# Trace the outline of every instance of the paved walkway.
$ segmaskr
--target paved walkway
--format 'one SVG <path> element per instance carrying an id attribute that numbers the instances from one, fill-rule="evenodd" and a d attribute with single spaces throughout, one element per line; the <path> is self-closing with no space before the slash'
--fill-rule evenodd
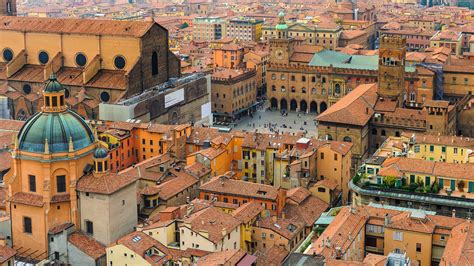
<path id="1" fill-rule="evenodd" d="M 287 132 L 293 133 L 300 132 L 306 132 L 306 137 L 313 137 L 317 138 L 317 128 L 314 119 L 316 115 L 312 113 L 306 114 L 299 112 L 290 112 L 284 116 L 278 111 L 259 110 L 250 117 L 244 117 L 240 120 L 228 126 L 240 130 L 254 131 L 256 129 L 260 132 L 267 133 L 278 130 L 280 133 Z M 269 124 L 273 124 L 270 129 Z"/>

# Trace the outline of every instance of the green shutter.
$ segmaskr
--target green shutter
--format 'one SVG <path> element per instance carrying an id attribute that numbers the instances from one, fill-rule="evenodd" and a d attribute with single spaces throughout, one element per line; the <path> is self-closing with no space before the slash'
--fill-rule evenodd
<path id="1" fill-rule="evenodd" d="M 439 189 L 443 189 L 444 185 L 444 179 L 440 178 L 438 179 L 439 181 Z"/>
<path id="2" fill-rule="evenodd" d="M 455 180 L 451 180 L 450 183 L 450 187 L 452 191 L 455 191 L 455 185 L 456 187 Z"/>
<path id="3" fill-rule="evenodd" d="M 468 192 L 474 192 L 474 182 L 470 181 L 468 185 Z"/>
<path id="4" fill-rule="evenodd" d="M 415 175 L 410 175 L 410 184 L 414 184 L 415 182 Z"/>
<path id="5" fill-rule="evenodd" d="M 424 183 L 425 186 L 430 185 L 430 176 L 425 176 L 425 185 Z"/>

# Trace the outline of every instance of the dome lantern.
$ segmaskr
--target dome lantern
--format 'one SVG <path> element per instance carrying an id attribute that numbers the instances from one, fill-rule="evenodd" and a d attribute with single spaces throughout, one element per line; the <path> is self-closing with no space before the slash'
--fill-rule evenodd
<path id="1" fill-rule="evenodd" d="M 109 172 L 108 156 L 108 152 L 107 151 L 104 147 L 100 146 L 101 147 L 96 148 L 94 152 L 94 173 L 97 174 L 103 174 Z"/>
<path id="2" fill-rule="evenodd" d="M 65 92 L 64 88 L 61 83 L 59 83 L 56 76 L 53 72 L 50 76 L 47 82 L 43 91 L 43 98 L 44 102 L 42 110 L 45 112 L 62 112 L 67 110 L 67 107 L 65 103 Z"/>

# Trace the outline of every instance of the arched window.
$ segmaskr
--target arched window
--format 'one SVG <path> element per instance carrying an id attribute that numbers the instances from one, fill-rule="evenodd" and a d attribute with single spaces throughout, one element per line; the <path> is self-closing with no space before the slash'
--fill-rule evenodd
<path id="1" fill-rule="evenodd" d="M 321 94 L 324 95 L 326 94 L 326 90 L 324 88 L 321 90 Z"/>
<path id="2" fill-rule="evenodd" d="M 276 78 L 276 74 L 272 74 L 271 77 L 272 80 L 275 80 Z"/>
<path id="3" fill-rule="evenodd" d="M 281 92 L 285 92 L 286 90 L 285 86 L 281 86 Z"/>
<path id="4" fill-rule="evenodd" d="M 410 101 L 413 102 L 416 100 L 416 96 L 415 92 L 411 92 L 410 97 Z"/>
<path id="5" fill-rule="evenodd" d="M 340 84 L 335 84 L 335 94 L 340 94 L 341 90 L 340 89 Z"/>
<path id="6" fill-rule="evenodd" d="M 276 86 L 274 85 L 272 85 L 272 91 L 276 91 Z"/>
<path id="7" fill-rule="evenodd" d="M 296 89 L 295 91 L 295 87 L 291 87 L 291 92 L 294 93 L 295 93 Z"/>
<path id="8" fill-rule="evenodd" d="M 303 81 L 301 82 L 306 82 L 306 76 L 302 76 L 301 80 Z"/>
<path id="9" fill-rule="evenodd" d="M 304 86 L 302 89 L 302 93 L 305 94 L 306 94 L 306 88 Z"/>
<path id="10" fill-rule="evenodd" d="M 156 52 L 153 52 L 151 60 L 152 60 L 151 64 L 152 68 L 152 75 L 157 75 L 158 73 L 158 56 Z"/>
<path id="11" fill-rule="evenodd" d="M 316 88 L 312 88 L 312 92 L 310 93 L 315 94 L 317 93 L 317 89 Z"/>
<path id="12" fill-rule="evenodd" d="M 384 130 L 381 131 L 381 136 L 386 136 L 386 131 Z"/>
<path id="13" fill-rule="evenodd" d="M 400 132 L 398 131 L 396 131 L 395 134 L 396 137 L 400 137 Z"/>

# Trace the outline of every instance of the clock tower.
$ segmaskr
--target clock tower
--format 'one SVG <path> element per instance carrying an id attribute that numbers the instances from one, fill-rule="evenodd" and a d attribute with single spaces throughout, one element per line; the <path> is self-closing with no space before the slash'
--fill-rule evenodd
<path id="1" fill-rule="evenodd" d="M 378 94 L 382 97 L 394 100 L 398 100 L 405 88 L 405 68 L 406 46 L 406 39 L 400 37 L 382 36 L 380 41 L 379 56 L 378 83 Z"/>
<path id="2" fill-rule="evenodd" d="M 293 45 L 294 39 L 288 37 L 288 26 L 285 21 L 285 15 L 282 11 L 279 14 L 279 21 L 275 28 L 275 37 L 269 40 L 270 48 L 270 53 L 271 57 L 270 61 L 273 63 L 285 64 L 289 64 L 289 60 L 293 52 Z"/>
<path id="3" fill-rule="evenodd" d="M 15 16 L 16 14 L 16 0 L 0 0 L 0 16 Z"/>

